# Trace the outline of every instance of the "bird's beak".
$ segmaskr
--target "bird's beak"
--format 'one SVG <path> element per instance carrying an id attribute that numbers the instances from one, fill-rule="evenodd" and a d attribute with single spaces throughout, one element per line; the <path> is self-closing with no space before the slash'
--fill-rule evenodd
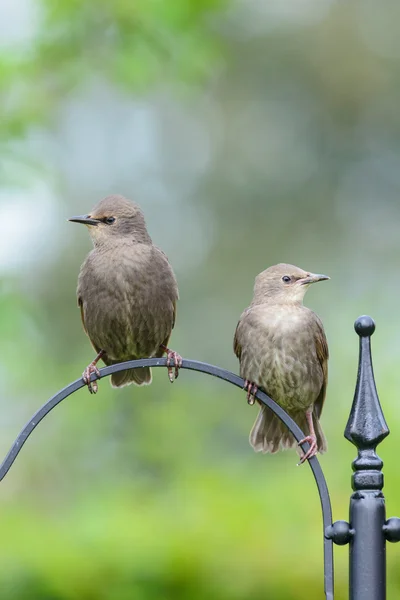
<path id="1" fill-rule="evenodd" d="M 307 285 L 318 282 L 324 280 L 329 280 L 330 278 L 331 277 L 321 274 L 314 274 L 310 273 L 306 278 L 299 280 L 300 285 Z"/>
<path id="2" fill-rule="evenodd" d="M 88 215 L 82 215 L 80 216 L 75 216 L 68 219 L 69 221 L 83 224 L 87 225 L 96 226 L 100 223 L 100 220 L 93 218 Z"/>

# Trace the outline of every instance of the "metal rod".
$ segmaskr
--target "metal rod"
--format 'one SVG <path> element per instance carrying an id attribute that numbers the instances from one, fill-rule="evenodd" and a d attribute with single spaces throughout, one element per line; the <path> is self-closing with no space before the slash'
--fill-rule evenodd
<path id="1" fill-rule="evenodd" d="M 308 462 L 313 474 L 319 493 L 322 511 L 323 523 L 324 573 L 324 587 L 326 600 L 333 600 L 334 596 L 333 553 L 333 543 L 331 538 L 324 534 L 332 524 L 332 517 L 331 504 L 327 484 L 322 470 L 317 458 L 313 457 Z M 4 478 L 13 464 L 27 438 L 51 410 L 70 395 L 86 385 L 82 379 L 78 379 L 60 391 L 52 397 L 39 409 L 25 426 L 17 437 L 7 455 L 0 466 L 0 481 Z M 221 379 L 241 388 L 244 388 L 244 379 L 224 369 L 205 363 L 184 359 L 181 368 L 201 372 Z M 256 394 L 256 398 L 271 409 L 287 426 L 298 442 L 305 438 L 304 434 L 294 421 L 285 411 L 263 392 L 259 390 Z M 152 359 L 143 359 L 116 364 L 100 369 L 101 378 L 123 370 L 144 367 L 166 367 L 167 358 L 154 358 Z M 97 374 L 92 374 L 91 381 L 98 379 Z M 309 446 L 308 443 L 302 445 L 303 450 L 307 450 Z"/>
<path id="2" fill-rule="evenodd" d="M 350 502 L 350 522 L 354 532 L 350 542 L 350 567 L 349 574 L 350 600 L 386 600 L 386 552 L 383 528 L 385 521 L 385 502 L 383 496 L 367 490 L 362 493 L 357 492 L 353 495 Z"/>

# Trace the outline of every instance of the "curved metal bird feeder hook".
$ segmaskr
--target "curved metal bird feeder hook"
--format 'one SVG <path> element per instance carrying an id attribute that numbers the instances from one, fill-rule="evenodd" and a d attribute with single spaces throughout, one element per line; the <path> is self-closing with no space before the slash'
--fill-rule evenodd
<path id="1" fill-rule="evenodd" d="M 326 600 L 333 600 L 333 541 L 325 536 L 325 532 L 332 526 L 332 515 L 330 499 L 326 481 L 322 470 L 317 458 L 313 457 L 307 461 L 313 473 L 318 490 L 322 509 L 324 540 L 324 586 Z M 82 379 L 78 379 L 61 390 L 46 402 L 33 416 L 18 435 L 7 455 L 0 466 L 0 481 L 4 478 L 13 464 L 28 437 L 49 412 L 62 401 L 85 385 Z M 240 388 L 244 388 L 244 379 L 224 369 L 205 363 L 184 359 L 181 368 L 199 372 L 219 378 Z M 263 404 L 270 408 L 288 428 L 299 443 L 306 436 L 288 414 L 268 396 L 263 392 L 258 390 L 255 397 Z M 129 361 L 100 369 L 101 378 L 123 370 L 144 367 L 166 367 L 167 358 L 154 358 Z M 301 446 L 305 452 L 310 446 L 306 443 Z M 91 377 L 91 382 L 99 378 L 94 373 Z"/>

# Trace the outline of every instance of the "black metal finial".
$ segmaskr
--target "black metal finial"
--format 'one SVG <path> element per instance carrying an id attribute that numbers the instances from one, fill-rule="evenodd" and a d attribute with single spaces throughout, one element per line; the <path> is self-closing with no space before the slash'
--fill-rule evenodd
<path id="1" fill-rule="evenodd" d="M 372 336 L 375 330 L 375 322 L 371 317 L 367 315 L 363 315 L 356 320 L 354 324 L 354 328 L 357 334 L 361 337 L 367 337 Z"/>
<path id="2" fill-rule="evenodd" d="M 345 437 L 357 447 L 358 455 L 352 465 L 353 470 L 352 485 L 354 492 L 351 497 L 350 506 L 349 533 L 353 531 L 349 540 L 350 548 L 350 575 L 349 580 L 350 600 L 385 600 L 386 581 L 385 532 L 392 537 L 396 537 L 396 525 L 386 523 L 384 497 L 382 491 L 384 482 L 382 470 L 383 462 L 376 453 L 376 447 L 389 433 L 380 404 L 375 384 L 372 362 L 370 338 L 376 328 L 372 317 L 362 316 L 356 320 L 354 327 L 359 337 L 359 359 L 357 381 L 351 412 L 345 431 Z"/>
<path id="3" fill-rule="evenodd" d="M 356 388 L 351 413 L 345 431 L 345 437 L 350 441 L 360 450 L 375 449 L 378 444 L 390 433 L 383 415 L 375 384 L 372 363 L 370 337 L 375 331 L 375 323 L 371 317 L 364 315 L 357 319 L 354 326 L 355 330 L 360 337 L 360 348 L 358 374 Z"/>

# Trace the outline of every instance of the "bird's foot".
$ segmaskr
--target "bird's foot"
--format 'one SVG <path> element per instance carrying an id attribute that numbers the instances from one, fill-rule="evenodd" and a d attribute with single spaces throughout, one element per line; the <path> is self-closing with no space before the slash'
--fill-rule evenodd
<path id="1" fill-rule="evenodd" d="M 104 354 L 104 351 L 100 351 L 95 359 L 87 366 L 82 375 L 82 379 L 87 386 L 90 393 L 92 394 L 96 394 L 98 390 L 98 385 L 97 381 L 91 382 L 91 376 L 94 372 L 100 379 L 100 372 L 97 367 L 97 363 Z"/>
<path id="2" fill-rule="evenodd" d="M 182 365 L 183 360 L 181 356 L 176 352 L 166 347 L 164 347 L 167 353 L 167 360 L 168 376 L 171 383 L 173 383 L 175 379 L 177 379 L 179 375 L 179 370 Z M 173 363 L 174 367 L 170 364 Z"/>
<path id="3" fill-rule="evenodd" d="M 317 454 L 318 449 L 317 444 L 317 440 L 315 435 L 308 435 L 298 443 L 299 446 L 303 444 L 304 443 L 308 442 L 310 446 L 308 450 L 304 453 L 300 460 L 298 464 L 298 466 L 302 464 L 307 460 L 313 457 Z"/>
<path id="4" fill-rule="evenodd" d="M 258 386 L 252 382 L 246 379 L 244 384 L 244 388 L 243 389 L 247 391 L 247 401 L 249 405 L 254 405 L 255 401 L 255 396 L 258 390 Z"/>

